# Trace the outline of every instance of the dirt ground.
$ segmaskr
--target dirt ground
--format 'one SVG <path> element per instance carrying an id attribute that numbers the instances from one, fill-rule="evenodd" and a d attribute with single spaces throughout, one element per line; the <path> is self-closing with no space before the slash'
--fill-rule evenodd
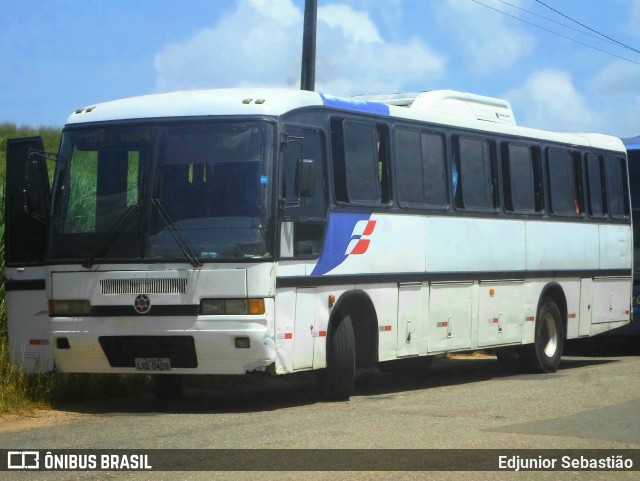
<path id="1" fill-rule="evenodd" d="M 24 414 L 0 414 L 0 432 L 4 433 L 15 431 L 21 431 L 29 429 L 41 428 L 71 422 L 83 417 L 91 415 L 90 414 L 72 413 L 50 409 L 40 409 Z"/>

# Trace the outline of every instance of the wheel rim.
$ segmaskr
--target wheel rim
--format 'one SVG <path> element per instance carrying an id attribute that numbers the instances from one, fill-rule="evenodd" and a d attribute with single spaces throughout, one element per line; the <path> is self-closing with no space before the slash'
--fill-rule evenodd
<path id="1" fill-rule="evenodd" d="M 550 313 L 546 313 L 543 318 L 543 322 L 544 346 L 543 350 L 546 356 L 550 358 L 556 354 L 558 345 L 558 332 L 556 326 L 556 322 L 554 316 Z"/>

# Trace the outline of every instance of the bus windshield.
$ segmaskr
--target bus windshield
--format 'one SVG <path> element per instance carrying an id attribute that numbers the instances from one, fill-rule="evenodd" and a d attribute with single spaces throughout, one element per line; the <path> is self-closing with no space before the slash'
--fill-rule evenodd
<path id="1" fill-rule="evenodd" d="M 60 154 L 64 160 L 58 164 L 54 187 L 53 208 L 54 216 L 51 228 L 49 260 L 79 262 L 87 267 L 101 261 L 189 261 L 194 265 L 213 260 L 231 260 L 271 257 L 270 235 L 271 147 L 272 127 L 266 122 L 184 122 L 118 125 L 65 130 Z"/>

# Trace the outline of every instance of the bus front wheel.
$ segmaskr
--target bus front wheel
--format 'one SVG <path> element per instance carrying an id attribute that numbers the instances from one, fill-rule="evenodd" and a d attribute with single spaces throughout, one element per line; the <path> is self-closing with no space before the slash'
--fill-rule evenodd
<path id="1" fill-rule="evenodd" d="M 330 329 L 327 339 L 326 355 L 327 367 L 318 372 L 317 378 L 321 392 L 324 398 L 337 401 L 348 400 L 353 391 L 355 376 L 355 337 L 351 319 L 348 315 L 341 318 L 337 324 Z"/>

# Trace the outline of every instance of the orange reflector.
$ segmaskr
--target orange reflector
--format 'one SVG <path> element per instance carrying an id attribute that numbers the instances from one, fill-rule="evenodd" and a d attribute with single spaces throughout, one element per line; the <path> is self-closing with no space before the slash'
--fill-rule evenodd
<path id="1" fill-rule="evenodd" d="M 248 314 L 256 315 L 257 314 L 264 314 L 265 312 L 265 306 L 264 299 L 249 299 L 248 302 Z"/>
<path id="2" fill-rule="evenodd" d="M 29 341 L 29 345 L 39 345 L 41 344 L 41 340 L 39 339 L 30 339 Z"/>
<path id="3" fill-rule="evenodd" d="M 322 337 L 326 337 L 327 333 L 327 331 L 319 331 L 319 336 Z"/>
<path id="4" fill-rule="evenodd" d="M 572 319 L 577 317 L 578 316 L 574 313 L 570 313 L 572 314 L 569 314 L 569 318 L 573 318 Z"/>
<path id="5" fill-rule="evenodd" d="M 493 318 L 493 322 L 494 324 L 498 324 L 499 322 L 499 318 Z"/>
<path id="6" fill-rule="evenodd" d="M 329 295 L 328 300 L 328 305 L 330 308 L 334 306 L 336 301 L 336 299 L 335 295 Z"/>
<path id="7" fill-rule="evenodd" d="M 489 290 L 490 296 L 494 296 L 495 292 L 495 289 L 492 288 Z"/>

